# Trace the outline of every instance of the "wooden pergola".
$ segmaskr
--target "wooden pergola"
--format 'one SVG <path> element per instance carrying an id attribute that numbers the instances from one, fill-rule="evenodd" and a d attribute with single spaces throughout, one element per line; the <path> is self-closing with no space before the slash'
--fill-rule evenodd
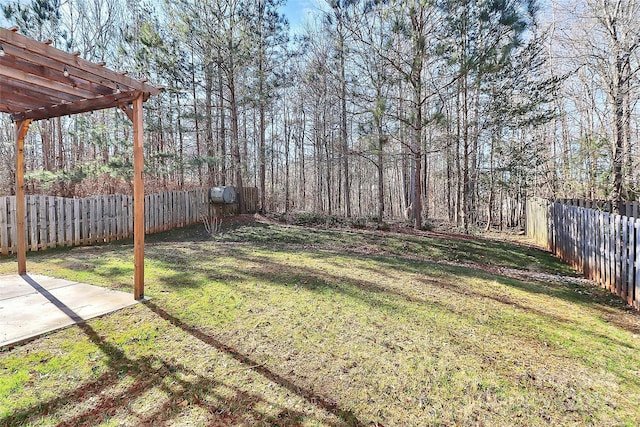
<path id="1" fill-rule="evenodd" d="M 9 114 L 15 125 L 16 155 L 16 181 L 17 225 L 16 236 L 18 264 L 18 273 L 23 276 L 27 271 L 26 264 L 24 158 L 24 140 L 32 121 L 110 108 L 121 108 L 133 123 L 134 138 L 134 299 L 144 298 L 144 196 L 143 103 L 152 95 L 157 95 L 161 90 L 141 80 L 132 79 L 123 72 L 118 72 L 105 68 L 103 63 L 96 64 L 79 57 L 79 53 L 68 53 L 50 46 L 50 41 L 40 42 L 19 34 L 16 28 L 6 29 L 0 27 L 0 112 Z"/>

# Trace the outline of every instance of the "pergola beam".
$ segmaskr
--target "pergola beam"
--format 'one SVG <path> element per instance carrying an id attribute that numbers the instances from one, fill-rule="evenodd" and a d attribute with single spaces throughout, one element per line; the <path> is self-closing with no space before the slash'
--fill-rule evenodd
<path id="1" fill-rule="evenodd" d="M 0 77 L 5 77 L 9 79 L 26 83 L 37 89 L 42 88 L 53 90 L 81 99 L 91 98 L 96 96 L 95 92 L 77 88 L 70 85 L 55 81 L 50 80 L 50 79 L 18 70 L 4 66 L 0 68 Z"/>
<path id="2" fill-rule="evenodd" d="M 11 102 L 13 99 L 16 93 L 26 96 L 38 101 L 31 102 L 31 109 L 35 106 L 47 106 L 51 104 L 60 103 L 61 101 L 70 102 L 78 100 L 78 97 L 64 93 L 52 88 L 40 87 L 36 87 L 26 82 L 5 77 L 0 76 L 0 84 L 2 84 L 2 94 L 10 94 L 12 96 L 6 95 L 7 102 Z"/>
<path id="3" fill-rule="evenodd" d="M 11 100 L 6 100 L 13 104 L 19 106 L 26 104 L 26 107 L 20 107 L 23 108 L 31 108 L 44 100 L 45 100 L 53 104 L 64 102 L 68 102 L 61 99 L 60 96 L 53 96 L 40 92 L 34 92 L 24 87 L 24 84 L 18 85 L 14 82 L 5 78 L 0 78 L 0 84 L 3 85 L 3 91 L 10 92 L 12 93 Z"/>
<path id="4" fill-rule="evenodd" d="M 132 122 L 134 122 L 134 115 L 132 106 L 125 104 L 121 104 L 119 107 L 126 115 L 131 121 Z"/>
<path id="5" fill-rule="evenodd" d="M 29 110 L 22 113 L 16 113 L 13 115 L 14 119 L 19 120 L 30 119 L 37 120 L 67 115 L 100 110 L 114 107 L 132 101 L 142 95 L 134 91 L 125 93 L 117 94 L 102 97 L 95 99 L 79 101 L 72 104 L 68 103 L 53 105 L 47 108 L 43 108 L 36 110 Z"/>
<path id="6" fill-rule="evenodd" d="M 41 76 L 53 82 L 57 82 L 93 92 L 99 92 L 105 94 L 109 94 L 113 93 L 115 89 L 104 85 L 97 84 L 87 79 L 79 78 L 74 74 L 68 71 L 65 73 L 65 68 L 59 69 L 52 69 L 45 66 L 6 54 L 4 59 L 10 67 L 19 70 L 23 72 Z"/>

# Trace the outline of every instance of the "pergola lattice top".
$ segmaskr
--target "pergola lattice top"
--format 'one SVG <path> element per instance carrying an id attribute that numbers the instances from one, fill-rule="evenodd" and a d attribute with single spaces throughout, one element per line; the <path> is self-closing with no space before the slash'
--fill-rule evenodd
<path id="1" fill-rule="evenodd" d="M 0 28 L 0 112 L 8 113 L 15 122 L 28 119 L 37 120 L 115 107 L 121 107 L 131 118 L 131 110 L 126 108 L 126 104 L 142 95 L 145 101 L 150 95 L 157 95 L 161 90 L 143 81 L 134 79 L 121 72 L 117 72 L 104 67 L 104 64 L 96 64 L 80 58 L 79 54 L 69 53 L 50 46 L 49 42 L 39 42 L 17 33 L 15 28 L 10 29 Z"/>

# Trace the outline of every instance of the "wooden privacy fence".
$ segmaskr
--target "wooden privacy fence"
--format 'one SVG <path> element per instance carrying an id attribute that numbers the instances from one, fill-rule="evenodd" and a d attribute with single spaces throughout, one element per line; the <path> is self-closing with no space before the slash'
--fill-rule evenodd
<path id="1" fill-rule="evenodd" d="M 640 309 L 640 219 L 601 211 L 594 209 L 534 198 L 527 201 L 526 214 L 526 225 L 527 235 L 573 266 L 584 274 L 586 278 L 593 280 L 620 297 L 636 309 Z"/>
<path id="2" fill-rule="evenodd" d="M 34 251 L 61 246 L 73 246 L 112 241 L 132 237 L 133 233 L 133 197 L 124 195 L 116 194 L 83 198 L 67 198 L 37 195 L 26 196 L 26 238 L 27 250 Z M 187 191 L 172 191 L 145 195 L 145 233 L 149 234 L 202 222 L 203 216 L 212 214 L 207 188 Z M 0 254 L 7 255 L 16 251 L 16 196 L 0 196 Z M 246 201 L 247 212 L 255 212 L 257 208 L 257 188 L 245 188 L 243 193 Z M 238 205 L 234 204 L 225 208 L 225 214 L 237 214 Z"/>

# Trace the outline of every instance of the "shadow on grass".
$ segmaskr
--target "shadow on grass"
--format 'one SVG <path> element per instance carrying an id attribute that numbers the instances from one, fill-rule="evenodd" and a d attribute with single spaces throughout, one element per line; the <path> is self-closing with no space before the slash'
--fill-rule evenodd
<path id="1" fill-rule="evenodd" d="M 357 254 L 351 256 L 366 263 L 374 264 L 376 268 L 364 265 L 357 268 L 388 277 L 391 271 L 421 275 L 436 271 L 451 277 L 465 277 L 471 279 L 481 279 L 489 282 L 494 281 L 504 286 L 518 289 L 529 293 L 550 296 L 569 302 L 597 309 L 604 313 L 616 312 L 624 306 L 624 302 L 595 285 L 587 287 L 572 281 L 577 275 L 569 275 L 566 280 L 562 280 L 562 275 L 556 276 L 554 280 L 546 276 L 536 277 L 536 273 L 525 269 L 512 269 L 520 273 L 518 278 L 512 277 L 498 266 L 493 265 L 488 266 L 481 263 L 468 265 L 454 265 L 434 259 L 417 259 L 409 256 L 393 255 L 375 255 Z M 345 267 L 335 263 L 335 256 L 343 255 L 338 251 L 325 251 L 323 252 L 309 252 L 309 256 L 341 267 Z M 438 280 L 428 280 L 432 284 L 438 284 Z"/>
<path id="2" fill-rule="evenodd" d="M 508 274 L 484 269 L 480 266 L 475 268 L 437 264 L 439 270 L 454 276 L 493 281 L 507 288 L 511 288 L 531 294 L 547 296 L 591 310 L 601 319 L 633 334 L 640 334 L 640 313 L 633 311 L 627 311 L 625 302 L 609 292 L 595 284 L 587 285 L 576 283 L 571 280 L 574 276 L 567 278 L 559 276 L 554 279 L 529 276 L 529 272 L 523 269 L 521 277 L 513 277 Z M 579 325 L 574 320 L 557 315 L 541 308 L 523 304 L 507 296 L 476 291 L 467 287 L 463 288 L 459 286 L 431 279 L 422 278 L 421 280 L 429 285 L 442 287 L 462 295 L 469 294 L 479 298 L 486 298 L 505 305 L 515 307 L 532 314 L 569 325 L 570 324 L 584 333 L 630 348 L 629 344 L 608 336 L 602 335 Z M 399 268 L 417 273 L 433 265 L 429 262 L 407 262 L 399 258 L 377 257 L 376 262 L 386 269 Z M 620 317 L 621 312 L 628 314 L 626 318 Z"/>
<path id="3" fill-rule="evenodd" d="M 166 270 L 172 270 L 172 274 L 159 278 L 167 288 L 183 287 L 194 288 L 202 286 L 207 281 L 194 278 L 193 273 L 202 272 L 205 277 L 226 282 L 240 280 L 239 272 L 226 269 L 216 272 L 215 259 L 218 254 L 241 259 L 246 248 L 257 247 L 274 252 L 296 254 L 302 252 L 326 262 L 335 262 L 335 257 L 349 257 L 373 264 L 358 267 L 386 277 L 394 271 L 418 274 L 428 274 L 435 269 L 444 274 L 491 281 L 532 294 L 546 295 L 579 305 L 593 308 L 609 321 L 634 333 L 640 333 L 640 327 L 619 320 L 616 315 L 624 308 L 624 303 L 597 287 L 589 287 L 567 281 L 538 279 L 533 275 L 516 279 L 500 272 L 499 267 L 519 269 L 524 273 L 540 271 L 567 274 L 572 269 L 544 251 L 525 245 L 516 245 L 479 237 L 441 235 L 434 233 L 419 235 L 370 231 L 328 230 L 303 227 L 253 223 L 249 224 L 234 224 L 222 233 L 212 238 L 198 225 L 147 236 L 147 240 L 151 245 L 147 252 L 147 258 L 153 260 Z M 95 272 L 113 281 L 113 277 L 128 278 L 130 268 L 103 266 L 104 271 Z M 247 270 L 243 276 L 278 282 L 278 272 L 265 274 Z M 449 261 L 478 264 L 478 268 L 453 266 L 439 261 Z M 388 288 L 371 283 L 368 289 L 378 292 L 389 292 Z M 129 284 L 119 278 L 118 287 L 128 288 Z M 180 247 L 177 242 L 188 242 L 187 247 Z M 339 283 L 345 278 L 333 278 L 332 282 Z M 210 258 L 210 265 L 200 265 Z M 94 261 L 100 266 L 102 261 L 98 258 Z M 317 276 L 322 272 L 306 272 Z M 373 254 L 361 253 L 371 249 Z M 231 245 L 219 245 L 220 241 Z M 261 262 L 273 262 L 268 258 Z M 108 244 L 115 247 L 119 242 Z M 574 272 L 568 276 L 576 277 Z M 492 296 L 497 300 L 501 296 Z M 53 251 L 65 250 L 58 248 Z"/>
<path id="4" fill-rule="evenodd" d="M 465 297 L 471 297 L 479 299 L 487 299 L 511 308 L 515 308 L 534 316 L 555 322 L 557 327 L 561 327 L 567 330 L 574 330 L 601 340 L 606 341 L 613 345 L 634 349 L 635 347 L 625 342 L 604 334 L 596 332 L 589 328 L 584 327 L 577 321 L 568 317 L 561 316 L 543 309 L 520 303 L 517 300 L 506 295 L 501 295 L 482 292 L 467 287 L 463 287 L 448 283 L 423 278 L 419 280 L 429 286 L 438 287 Z M 617 326 L 635 333 L 635 328 L 623 324 Z M 513 279 L 507 279 L 511 285 L 526 283 Z M 502 279 L 497 282 L 506 285 L 506 280 Z M 515 288 L 521 289 L 523 287 L 515 285 Z"/>
<path id="5" fill-rule="evenodd" d="M 545 295 L 578 305 L 594 309 L 613 323 L 634 333 L 640 332 L 639 328 L 616 320 L 614 314 L 625 306 L 597 287 L 587 287 L 567 281 L 541 279 L 534 276 L 537 270 L 557 272 L 572 270 L 549 254 L 535 248 L 513 245 L 481 238 L 445 239 L 378 232 L 359 232 L 313 229 L 290 226 L 275 226 L 257 223 L 249 225 L 240 225 L 227 233 L 217 236 L 216 240 L 227 243 L 247 243 L 273 252 L 297 254 L 303 252 L 326 263 L 336 263 L 336 257 L 348 257 L 363 261 L 363 265 L 357 267 L 388 278 L 393 271 L 423 275 L 433 271 L 450 276 L 491 281 L 532 294 Z M 155 247 L 149 256 L 162 262 L 169 262 L 177 271 L 189 268 L 188 275 L 175 275 L 165 280 L 165 285 L 182 284 L 189 287 L 198 286 L 198 281 L 189 280 L 187 276 L 196 271 L 204 272 L 209 278 L 226 282 L 247 279 L 255 279 L 277 283 L 288 283 L 296 279 L 300 285 L 305 285 L 304 277 L 313 277 L 314 282 L 306 287 L 331 286 L 340 291 L 335 284 L 344 283 L 378 293 L 393 293 L 409 301 L 414 300 L 425 303 L 432 302 L 406 293 L 399 289 L 393 289 L 368 281 L 348 281 L 343 277 L 328 277 L 326 272 L 298 267 L 290 274 L 283 274 L 289 266 L 282 264 L 264 271 L 243 268 L 244 261 L 266 265 L 273 264 L 273 259 L 248 253 L 244 247 L 215 245 L 219 255 L 235 257 L 239 262 L 235 271 L 216 271 L 214 258 L 209 266 L 201 267 L 197 265 L 207 259 L 209 247 L 195 244 L 185 254 L 178 248 Z M 429 257 L 433 252 L 432 247 L 449 248 L 442 260 L 477 263 L 477 266 L 454 266 Z M 517 279 L 500 272 L 500 267 L 514 268 L 523 272 L 523 277 Z M 476 296 L 492 299 L 497 302 L 514 306 L 516 302 L 497 296 L 483 293 Z M 541 316 L 546 315 L 553 318 L 553 314 L 520 304 L 520 308 Z M 385 251 L 391 241 L 408 245 L 403 250 Z M 353 249 L 374 248 L 383 248 L 382 254 L 359 253 Z M 533 271 L 521 267 L 523 262 L 534 265 Z M 494 260 L 493 255 L 500 252 L 506 253 Z M 370 300 L 371 303 L 380 303 L 379 299 Z M 492 261 L 483 265 L 483 261 Z M 576 277 L 574 272 L 570 277 Z"/>
<path id="6" fill-rule="evenodd" d="M 601 317 L 621 328 L 635 334 L 640 334 L 640 327 L 631 323 L 620 321 L 619 315 L 625 308 L 625 302 L 595 284 L 588 286 L 571 281 L 576 276 L 569 276 L 568 280 L 564 280 L 560 275 L 553 280 L 546 278 L 540 278 L 533 275 L 529 276 L 530 271 L 522 270 L 522 277 L 513 277 L 501 271 L 486 269 L 481 265 L 475 267 L 458 266 L 443 264 L 436 261 L 422 261 L 398 257 L 376 256 L 364 257 L 373 261 L 380 266 L 381 271 L 397 270 L 410 273 L 419 274 L 435 269 L 450 276 L 485 280 L 489 282 L 494 281 L 501 285 L 535 295 L 544 295 L 593 310 Z M 527 306 L 503 296 L 473 291 L 467 287 L 463 289 L 458 286 L 449 284 L 438 280 L 423 278 L 421 280 L 432 286 L 438 286 L 462 294 L 473 293 L 476 297 L 487 298 L 508 305 L 515 306 L 540 316 L 545 316 L 560 321 L 569 321 L 548 312 L 534 307 Z M 640 320 L 640 313 L 632 312 L 633 317 Z"/>
<path id="7" fill-rule="evenodd" d="M 80 324 L 81 328 L 92 343 L 99 347 L 108 359 L 108 371 L 90 382 L 55 398 L 47 400 L 0 420 L 0 425 L 20 425 L 25 421 L 44 414 L 64 411 L 67 405 L 97 398 L 97 402 L 91 402 L 91 407 L 62 425 L 96 424 L 116 414 L 137 397 L 154 388 L 159 387 L 168 397 L 159 407 L 143 417 L 141 424 L 151 424 L 162 418 L 170 420 L 180 415 L 178 403 L 186 402 L 190 406 L 199 406 L 220 423 L 229 424 L 243 421 L 243 413 L 234 413 L 226 409 L 231 403 L 244 402 L 240 410 L 254 417 L 262 416 L 254 406 L 265 401 L 263 397 L 234 388 L 235 397 L 215 395 L 220 405 L 203 402 L 198 396 L 211 395 L 211 390 L 218 386 L 230 387 L 222 382 L 196 374 L 187 366 L 171 363 L 156 357 L 130 358 L 117 346 L 108 342 L 87 324 Z M 222 251 L 223 256 L 236 257 L 238 263 L 235 275 L 228 272 L 216 272 L 216 266 L 205 262 L 211 255 L 207 247 L 190 246 L 191 253 L 181 252 L 169 261 L 160 253 L 158 261 L 167 262 L 180 271 L 159 279 L 168 287 L 186 286 L 191 287 L 205 286 L 206 280 L 191 279 L 194 274 L 217 280 L 245 281 L 249 278 L 281 286 L 294 283 L 316 292 L 329 289 L 366 302 L 373 307 L 387 304 L 388 308 L 399 310 L 406 306 L 382 297 L 388 295 L 413 303 L 430 305 L 451 312 L 452 308 L 419 293 L 383 285 L 372 280 L 351 279 L 319 269 L 274 262 L 270 257 L 254 255 L 235 246 L 230 246 Z M 350 253 L 341 247 L 331 250 L 316 251 L 309 247 L 283 248 L 277 243 L 269 243 L 269 248 L 281 252 L 298 253 L 302 251 L 327 263 L 335 262 L 336 255 L 342 257 L 339 268 L 346 268 L 342 260 L 347 256 L 367 264 L 365 268 L 371 272 L 389 277 L 392 272 L 419 274 L 441 273 L 453 278 L 460 277 L 494 281 L 501 285 L 534 294 L 546 295 L 582 306 L 594 308 L 603 315 L 619 312 L 621 307 L 605 296 L 576 293 L 580 285 L 532 279 L 520 280 L 493 272 L 466 267 L 453 266 L 396 255 L 367 255 Z M 334 414 L 346 425 L 364 425 L 353 413 L 342 408 L 336 403 L 252 360 L 249 356 L 178 318 L 152 302 L 146 302 L 144 306 L 166 321 L 207 345 L 230 356 L 250 369 L 322 409 Z M 488 298 L 495 302 L 527 311 L 534 315 L 562 323 L 575 322 L 502 296 L 462 287 L 446 279 L 422 277 L 417 279 L 425 286 L 437 287 L 473 298 Z M 296 425 L 303 418 L 304 414 L 279 407 L 280 415 L 265 421 L 281 425 Z M 100 394 L 105 390 L 118 384 L 126 374 L 134 378 L 133 384 L 114 394 Z M 182 386 L 180 391 L 163 385 L 164 378 L 169 378 Z M 252 269 L 247 264 L 271 264 L 268 270 Z M 180 377 L 183 372 L 196 379 L 190 382 Z"/>
<path id="8" fill-rule="evenodd" d="M 296 286 L 317 293 L 321 293 L 328 290 L 341 294 L 348 298 L 361 301 L 367 304 L 372 308 L 380 308 L 395 312 L 401 312 L 406 308 L 403 304 L 399 304 L 390 299 L 383 297 L 388 296 L 397 297 L 407 302 L 417 303 L 454 314 L 450 308 L 443 305 L 437 301 L 382 285 L 370 280 L 359 279 L 357 280 L 331 274 L 325 271 L 297 265 L 293 266 L 281 263 L 276 263 L 266 257 L 244 255 L 236 253 L 234 257 L 245 263 L 256 263 L 269 264 L 272 271 L 257 271 L 253 269 L 247 269 L 237 268 L 238 279 L 248 279 L 281 286 Z"/>
<path id="9" fill-rule="evenodd" d="M 137 421 L 137 425 L 157 425 L 178 416 L 183 405 L 197 406 L 203 409 L 219 423 L 227 424 L 245 421 L 247 413 L 266 425 L 298 426 L 304 419 L 306 414 L 281 407 L 277 416 L 265 417 L 255 408 L 261 401 L 273 405 L 257 394 L 248 393 L 219 381 L 199 375 L 185 365 L 169 363 L 160 358 L 154 357 L 129 358 L 121 348 L 108 342 L 85 322 L 76 324 L 94 345 L 100 348 L 107 358 L 108 371 L 89 383 L 11 415 L 0 420 L 0 425 L 17 426 L 41 416 L 61 411 L 70 404 L 77 404 L 98 397 L 97 402 L 91 402 L 91 408 L 59 424 L 63 426 L 96 425 L 116 416 L 134 400 L 154 388 L 160 388 L 167 396 L 164 403 Z M 352 412 L 342 409 L 334 402 L 294 383 L 228 345 L 177 318 L 150 301 L 145 301 L 144 306 L 166 321 L 216 350 L 227 354 L 250 369 L 301 397 L 309 403 L 335 415 L 343 422 L 339 425 L 365 426 Z M 234 390 L 235 395 L 231 398 L 218 394 L 212 396 L 224 403 L 218 406 L 204 401 L 198 396 L 211 396 L 211 390 L 223 385 Z M 105 390 L 118 384 L 124 375 L 133 376 L 133 384 L 114 394 L 102 394 Z M 45 290 L 43 294 L 69 316 L 76 319 L 80 317 Z M 181 387 L 169 387 L 164 383 L 168 377 Z M 193 382 L 182 379 L 181 373 L 197 378 Z M 44 290 L 32 280 L 27 281 L 39 291 Z M 241 405 L 235 413 L 227 407 Z M 140 416 L 127 409 L 130 416 Z"/>
<path id="10" fill-rule="evenodd" d="M 455 261 L 462 259 L 471 262 L 515 268 L 533 268 L 565 274 L 575 274 L 572 269 L 547 252 L 530 246 L 514 244 L 476 236 L 451 235 L 429 232 L 418 235 L 390 232 L 372 231 L 330 230 L 293 226 L 277 226 L 261 223 L 240 225 L 214 238 L 218 242 L 242 242 L 271 247 L 279 245 L 298 245 L 308 248 L 318 247 L 345 250 L 369 248 L 383 252 L 387 255 L 400 255 L 413 254 L 419 256 Z"/>
<path id="11" fill-rule="evenodd" d="M 247 418 L 257 420 L 267 425 L 298 426 L 306 417 L 304 413 L 279 406 L 277 415 L 265 417 L 256 407 L 261 403 L 278 406 L 259 395 L 246 392 L 223 382 L 201 376 L 188 367 L 181 364 L 172 364 L 155 357 L 128 358 L 120 348 L 108 342 L 85 322 L 77 325 L 87 336 L 91 342 L 100 348 L 107 358 L 109 370 L 92 381 L 49 400 L 44 401 L 0 420 L 0 426 L 19 426 L 43 416 L 63 411 L 70 405 L 77 405 L 90 399 L 94 400 L 85 411 L 59 424 L 61 426 L 96 425 L 118 415 L 123 410 L 136 417 L 136 425 L 161 425 L 175 419 L 185 407 L 198 407 L 206 411 L 211 418 L 207 422 L 216 425 L 226 425 L 247 422 Z M 251 368 L 306 398 L 320 407 L 333 408 L 336 413 L 343 414 L 335 406 L 306 391 L 297 389 L 295 385 L 273 374 L 266 368 L 257 369 L 251 360 L 174 318 L 154 304 L 146 303 L 150 309 L 169 322 L 219 350 L 226 352 Z M 138 414 L 129 409 L 129 403 L 154 388 L 159 388 L 166 396 L 165 401 L 149 413 Z M 109 388 L 115 386 L 127 375 L 135 378 L 132 384 L 114 393 L 101 393 Z M 211 391 L 220 385 L 233 390 L 234 396 L 218 394 Z M 343 415 L 347 425 L 357 426 L 362 425 L 354 416 Z M 200 398 L 213 396 L 220 404 L 214 404 Z M 169 387 L 166 383 L 167 378 L 180 387 Z M 188 375 L 196 380 L 184 380 L 181 375 Z"/>
<path id="12" fill-rule="evenodd" d="M 623 303 L 596 286 L 588 287 L 568 281 L 539 279 L 535 277 L 527 277 L 517 278 L 491 271 L 462 266 L 455 266 L 429 261 L 419 261 L 408 258 L 374 255 L 359 255 L 354 258 L 365 263 L 356 267 L 390 279 L 393 272 L 416 274 L 415 280 L 429 287 L 456 293 L 463 297 L 490 300 L 505 306 L 515 308 L 535 316 L 566 325 L 567 327 L 578 328 L 576 321 L 548 310 L 528 304 L 504 294 L 492 293 L 490 288 L 486 292 L 467 286 L 458 285 L 446 278 L 480 279 L 535 295 L 543 295 L 594 310 L 597 315 L 620 328 L 638 334 L 640 330 L 637 325 L 621 321 L 615 315 L 620 313 Z M 211 276 L 218 280 L 222 277 L 234 280 L 260 281 L 277 285 L 294 285 L 315 292 L 321 292 L 326 288 L 351 298 L 362 301 L 373 307 L 384 308 L 395 312 L 403 310 L 402 304 L 397 304 L 392 300 L 376 296 L 388 295 L 398 297 L 408 302 L 427 306 L 461 316 L 467 316 L 453 306 L 423 293 L 418 287 L 411 291 L 400 286 L 387 286 L 365 278 L 353 279 L 329 273 L 323 270 L 298 265 L 294 266 L 284 263 L 279 263 L 268 257 L 237 251 L 232 254 L 239 262 L 234 275 Z M 344 263 L 336 263 L 335 257 L 339 252 L 324 251 L 309 253 L 310 257 L 319 258 L 322 262 L 345 268 Z M 584 332 L 629 348 L 629 344 L 580 327 Z M 269 265 L 268 270 L 241 267 L 252 264 Z M 429 273 L 434 271 L 447 276 L 439 279 L 429 278 Z M 366 266 L 372 261 L 377 268 Z"/>
<path id="13" fill-rule="evenodd" d="M 206 344 L 222 352 L 226 353 L 251 369 L 308 401 L 321 409 L 328 411 L 335 415 L 350 426 L 365 426 L 352 412 L 340 408 L 337 403 L 315 393 L 311 390 L 300 387 L 290 380 L 274 372 L 262 364 L 258 363 L 239 351 L 221 342 L 215 338 L 184 322 L 164 310 L 150 301 L 143 303 L 151 310 L 165 320 Z"/>

